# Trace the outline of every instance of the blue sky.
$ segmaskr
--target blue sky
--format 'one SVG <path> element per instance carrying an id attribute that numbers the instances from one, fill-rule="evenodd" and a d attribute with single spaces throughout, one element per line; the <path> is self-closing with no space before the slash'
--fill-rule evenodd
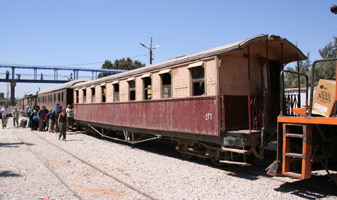
<path id="1" fill-rule="evenodd" d="M 160 0 L 128 1 L 80 0 L 66 0 L 50 1 L 34 0 L 28 1 L 20 0 L 0 0 L 0 63 L 10 63 L 30 65 L 45 65 L 49 66 L 94 63 L 90 65 L 84 65 L 79 67 L 100 68 L 105 59 L 113 60 L 125 57 L 130 57 L 149 64 L 148 51 L 139 44 L 140 40 L 149 45 L 151 35 L 154 45 L 161 45 L 158 49 L 154 50 L 154 63 L 183 55 L 190 54 L 247 38 L 263 33 L 279 35 L 294 43 L 298 42 L 298 46 L 305 54 L 309 52 L 311 61 L 320 58 L 318 50 L 323 47 L 337 35 L 337 15 L 330 13 L 330 6 L 337 3 L 337 1 L 326 0 L 322 1 L 306 0 L 285 0 L 281 1 L 265 0 L 248 1 L 238 0 L 234 1 L 198 0 L 191 1 L 183 0 L 164 1 Z M 18 84 L 16 88 L 16 97 L 20 97 L 27 93 L 35 93 L 39 87 L 43 89 L 54 86 L 50 84 Z M 6 92 L 6 83 L 0 83 L 0 92 Z M 5 70 L 0 68 L 0 76 L 4 76 Z M 28 71 L 24 73 L 33 73 L 33 71 Z M 89 78 L 82 74 L 83 78 Z"/>

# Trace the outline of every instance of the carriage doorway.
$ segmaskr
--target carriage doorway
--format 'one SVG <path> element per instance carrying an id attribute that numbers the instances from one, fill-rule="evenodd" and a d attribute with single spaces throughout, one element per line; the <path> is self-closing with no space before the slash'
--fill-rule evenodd
<path id="1" fill-rule="evenodd" d="M 276 128 L 277 122 L 277 116 L 279 115 L 280 111 L 280 104 L 279 106 L 280 98 L 280 80 L 281 64 L 279 61 L 271 60 L 266 60 L 262 65 L 262 76 L 263 88 L 264 110 L 264 117 L 263 119 L 265 128 L 271 129 Z M 267 65 L 267 62 L 269 62 L 269 65 Z"/>

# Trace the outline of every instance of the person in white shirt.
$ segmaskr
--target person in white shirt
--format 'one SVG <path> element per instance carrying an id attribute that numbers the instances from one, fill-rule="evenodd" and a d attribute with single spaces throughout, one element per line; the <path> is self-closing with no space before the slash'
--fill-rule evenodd
<path id="1" fill-rule="evenodd" d="M 5 107 L 1 109 L 1 112 L 2 118 L 1 118 L 3 130 L 6 126 L 7 127 L 8 118 L 10 113 L 9 108 L 8 110 L 8 105 L 5 106 Z"/>
<path id="2" fill-rule="evenodd" d="M 70 129 L 68 128 L 72 129 L 73 123 L 74 122 L 73 119 L 73 114 L 74 110 L 73 110 L 71 105 L 68 105 L 66 109 L 67 117 L 68 118 L 67 129 Z"/>

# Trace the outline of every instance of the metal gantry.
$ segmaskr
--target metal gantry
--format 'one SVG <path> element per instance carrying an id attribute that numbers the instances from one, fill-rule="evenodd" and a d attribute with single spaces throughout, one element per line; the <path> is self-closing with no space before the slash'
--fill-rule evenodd
<path id="1" fill-rule="evenodd" d="M 109 73 L 113 74 L 120 73 L 125 71 L 127 70 L 109 69 L 92 69 L 88 68 L 70 67 L 37 66 L 21 65 L 0 65 L 0 68 L 7 68 L 11 69 L 11 78 L 8 70 L 6 70 L 6 75 L 4 78 L 0 78 L 0 82 L 6 82 L 10 83 L 11 87 L 11 105 L 15 104 L 14 100 L 16 83 L 63 83 L 74 80 L 78 80 L 79 76 L 78 75 L 79 71 L 88 72 L 92 72 L 92 79 L 97 79 L 98 77 L 98 72 Z M 15 71 L 16 69 L 20 69 L 33 70 L 33 79 L 22 79 L 20 74 L 16 75 L 19 77 L 15 78 Z M 52 70 L 54 73 L 54 77 L 52 80 L 44 78 L 43 74 L 42 72 L 39 79 L 38 76 L 38 70 Z M 72 71 L 69 78 L 66 80 L 58 80 L 58 72 L 62 70 L 63 71 Z"/>

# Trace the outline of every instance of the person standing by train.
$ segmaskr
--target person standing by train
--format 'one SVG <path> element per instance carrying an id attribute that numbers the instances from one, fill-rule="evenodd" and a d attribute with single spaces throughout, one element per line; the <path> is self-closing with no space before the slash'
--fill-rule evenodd
<path id="1" fill-rule="evenodd" d="M 31 112 L 31 116 L 30 114 L 32 120 L 31 121 L 31 130 L 37 130 L 38 128 L 38 118 L 37 114 L 40 109 L 40 108 L 36 103 L 33 108 L 33 111 Z"/>
<path id="2" fill-rule="evenodd" d="M 52 118 L 54 121 L 54 126 L 55 124 L 54 131 L 54 132 L 58 132 L 59 131 L 58 120 L 59 115 L 62 111 L 62 106 L 58 103 L 57 103 L 55 108 L 52 112 Z"/>
<path id="3" fill-rule="evenodd" d="M 71 105 L 69 104 L 67 107 L 66 111 L 68 120 L 67 129 L 72 129 L 73 121 L 73 110 Z"/>
<path id="4" fill-rule="evenodd" d="M 3 130 L 6 126 L 7 127 L 8 118 L 10 113 L 9 108 L 8 110 L 8 105 L 4 105 L 6 106 L 2 108 L 1 111 L 2 119 L 1 117 L 2 123 Z"/>
<path id="5" fill-rule="evenodd" d="M 60 128 L 59 140 L 60 140 L 62 135 L 64 142 L 66 139 L 66 131 L 67 127 L 66 127 L 68 120 L 67 113 L 66 115 L 66 110 L 67 109 L 63 108 L 61 113 L 59 114 L 58 118 L 57 123 Z"/>
<path id="6" fill-rule="evenodd" d="M 49 110 L 48 116 L 49 122 L 48 126 L 49 124 L 49 131 L 50 133 L 54 132 L 54 128 L 55 118 L 54 119 L 52 110 Z"/>
<path id="7" fill-rule="evenodd" d="M 38 117 L 39 122 L 38 131 L 44 131 L 44 126 L 46 111 L 46 107 L 44 106 L 42 106 L 42 109 L 38 111 L 37 115 Z"/>
<path id="8" fill-rule="evenodd" d="M 19 122 L 18 124 L 19 118 L 19 113 L 17 109 L 17 107 L 16 105 L 13 111 L 12 110 L 13 121 L 13 125 L 15 128 L 15 124 L 16 124 L 18 128 L 19 126 Z"/>
<path id="9" fill-rule="evenodd" d="M 33 108 L 29 108 L 27 105 L 27 115 L 29 119 L 28 124 L 28 128 L 31 128 L 32 126 L 32 116 Z"/>

